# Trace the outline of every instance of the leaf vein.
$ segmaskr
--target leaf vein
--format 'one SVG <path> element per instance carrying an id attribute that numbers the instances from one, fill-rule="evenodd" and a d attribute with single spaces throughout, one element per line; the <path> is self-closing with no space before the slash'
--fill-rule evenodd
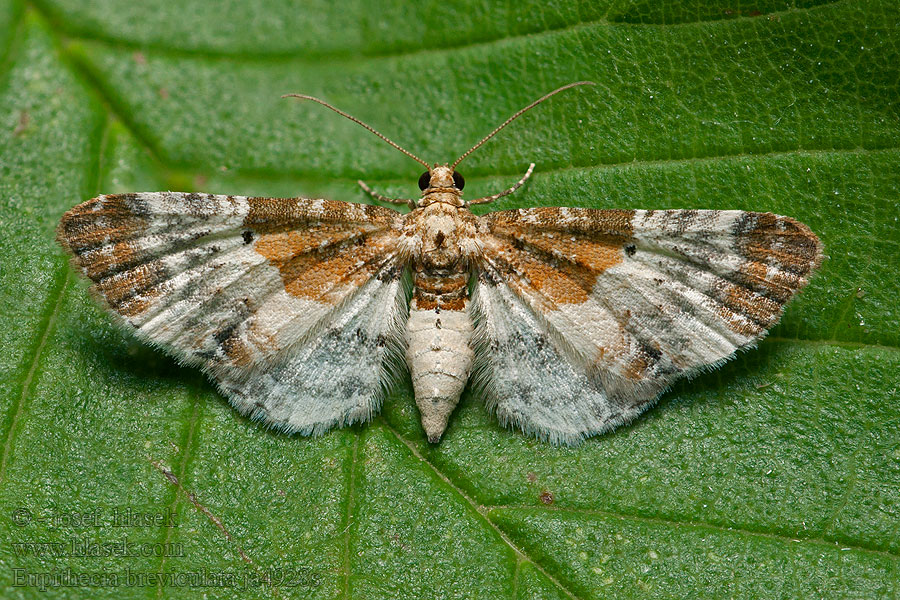
<path id="1" fill-rule="evenodd" d="M 50 293 L 52 300 L 50 313 L 46 318 L 36 347 L 32 356 L 28 362 L 29 366 L 22 384 L 21 391 L 15 403 L 10 410 L 9 426 L 0 457 L 0 485 L 4 481 L 9 460 L 15 445 L 17 429 L 22 417 L 33 384 L 39 370 L 39 364 L 49 338 L 55 327 L 71 277 L 71 271 L 66 263 L 59 271 L 66 273 L 62 280 L 62 284 L 55 290 Z"/>
<path id="2" fill-rule="evenodd" d="M 342 530 L 343 534 L 343 564 L 344 572 L 343 595 L 346 600 L 350 600 L 351 550 L 351 530 L 354 522 L 353 517 L 354 497 L 356 490 L 356 473 L 358 465 L 358 457 L 361 434 L 357 432 L 353 444 L 349 459 L 349 464 L 347 480 L 347 506 Z"/>
<path id="3" fill-rule="evenodd" d="M 575 594 L 556 577 L 548 572 L 541 564 L 531 557 L 522 549 L 498 526 L 491 520 L 487 516 L 475 501 L 460 487 L 435 465 L 421 454 L 414 444 L 406 439 L 380 416 L 383 425 L 389 431 L 418 459 L 427 466 L 446 484 L 467 503 L 468 503 L 475 512 L 502 540 L 515 554 L 518 559 L 527 560 L 565 594 L 574 600 L 578 598 Z"/>
<path id="4" fill-rule="evenodd" d="M 783 542 L 819 546 L 824 546 L 834 549 L 846 549 L 857 552 L 880 556 L 896 562 L 900 560 L 900 554 L 859 544 L 849 544 L 836 540 L 831 540 L 823 536 L 814 538 L 798 538 L 772 532 L 756 531 L 740 527 L 723 526 L 699 521 L 682 521 L 661 517 L 650 517 L 597 509 L 553 506 L 513 505 L 489 505 L 483 507 L 488 515 L 495 510 L 521 511 L 538 513 L 543 512 L 556 512 L 574 514 L 580 514 L 653 524 L 679 528 L 704 529 L 719 532 L 766 538 Z"/>

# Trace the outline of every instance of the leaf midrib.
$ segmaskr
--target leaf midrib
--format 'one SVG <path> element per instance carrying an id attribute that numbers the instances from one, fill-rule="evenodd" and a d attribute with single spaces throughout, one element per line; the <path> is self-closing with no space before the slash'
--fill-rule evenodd
<path id="1" fill-rule="evenodd" d="M 574 600 L 578 598 L 568 587 L 564 585 L 553 575 L 548 572 L 539 561 L 535 560 L 522 548 L 515 544 L 508 534 L 489 518 L 485 511 L 485 507 L 479 504 L 471 497 L 445 473 L 421 454 L 414 444 L 406 439 L 383 418 L 379 416 L 382 426 L 389 432 L 419 460 L 433 471 L 436 476 L 467 504 L 478 518 L 488 525 L 515 554 L 518 563 L 522 560 L 530 562 L 550 581 L 568 596 Z"/>

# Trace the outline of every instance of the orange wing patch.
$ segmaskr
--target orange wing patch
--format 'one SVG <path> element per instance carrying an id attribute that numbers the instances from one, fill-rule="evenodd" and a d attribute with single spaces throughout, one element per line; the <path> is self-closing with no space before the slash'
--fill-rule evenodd
<path id="1" fill-rule="evenodd" d="M 322 231 L 303 232 L 293 231 L 276 234 L 263 235 L 255 245 L 256 251 L 267 259 L 280 271 L 286 292 L 294 297 L 311 299 L 335 305 L 346 293 L 348 288 L 357 288 L 379 271 L 390 257 L 396 236 L 393 232 L 370 233 L 359 229 L 336 232 L 331 236 L 325 236 Z"/>
<path id="2" fill-rule="evenodd" d="M 503 275 L 523 278 L 530 286 L 558 304 L 581 304 L 590 297 L 597 279 L 603 272 L 621 262 L 632 232 L 631 221 L 632 211 L 595 211 L 583 209 L 553 208 L 536 208 L 491 213 L 481 218 L 494 238 L 485 245 L 485 257 Z"/>
<path id="3" fill-rule="evenodd" d="M 520 283 L 537 291 L 550 303 L 546 309 L 552 309 L 555 304 L 580 304 L 588 299 L 597 275 L 589 269 L 580 265 L 539 256 L 500 238 L 484 240 L 484 260 L 494 268 L 498 274 L 513 287 L 521 287 Z"/>

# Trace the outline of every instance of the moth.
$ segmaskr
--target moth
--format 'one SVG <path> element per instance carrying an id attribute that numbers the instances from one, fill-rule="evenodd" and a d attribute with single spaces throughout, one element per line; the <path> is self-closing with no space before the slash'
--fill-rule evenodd
<path id="1" fill-rule="evenodd" d="M 521 109 L 450 164 L 429 164 L 362 122 L 313 96 L 288 95 L 317 102 L 356 122 L 425 167 L 418 183 L 422 196 L 414 200 L 387 198 L 358 182 L 375 200 L 409 205 L 406 215 L 385 206 L 318 199 L 249 197 L 167 192 L 101 195 L 69 210 L 58 225 L 58 240 L 92 284 L 91 289 L 121 324 L 186 364 L 200 367 L 240 412 L 282 431 L 311 435 L 372 419 L 406 363 L 428 442 L 438 443 L 468 382 L 502 424 L 555 444 L 573 444 L 633 420 L 676 380 L 716 366 L 760 340 L 779 319 L 785 304 L 803 287 L 822 259 L 822 244 L 806 225 L 781 215 L 733 210 L 605 210 L 560 207 L 507 210 L 476 216 L 468 208 L 514 193 L 533 173 L 534 163 L 514 186 L 491 196 L 468 201 L 463 198 L 464 179 L 456 166 L 520 115 L 563 90 L 592 82 L 575 82 L 554 90 Z"/>

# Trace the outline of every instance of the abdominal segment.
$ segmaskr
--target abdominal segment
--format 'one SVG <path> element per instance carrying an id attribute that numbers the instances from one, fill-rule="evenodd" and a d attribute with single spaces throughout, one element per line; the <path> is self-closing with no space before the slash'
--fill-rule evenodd
<path id="1" fill-rule="evenodd" d="M 466 309 L 469 301 L 467 288 L 468 272 L 458 272 L 454 269 L 428 269 L 415 272 L 413 281 L 415 287 L 407 327 L 407 360 L 410 370 L 417 405 L 420 411 L 423 427 L 430 442 L 437 443 L 446 428 L 449 417 L 458 402 L 469 375 L 474 356 L 470 343 L 474 328 Z"/>

